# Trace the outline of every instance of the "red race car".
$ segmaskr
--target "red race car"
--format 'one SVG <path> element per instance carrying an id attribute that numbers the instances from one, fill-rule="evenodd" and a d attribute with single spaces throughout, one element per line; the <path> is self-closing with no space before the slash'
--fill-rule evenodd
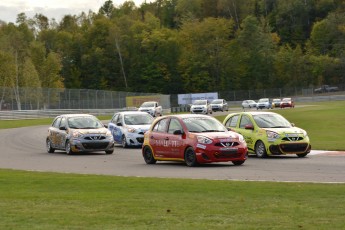
<path id="1" fill-rule="evenodd" d="M 294 106 L 294 101 L 290 98 L 283 98 L 280 105 L 281 108 L 285 108 L 287 107 L 294 108 L 295 104 Z"/>
<path id="2" fill-rule="evenodd" d="M 202 163 L 221 162 L 227 162 L 231 161 L 234 165 L 242 165 L 247 158 L 247 145 L 242 135 L 228 130 L 216 119 L 206 115 L 183 114 L 177 115 L 170 115 L 158 118 L 153 122 L 150 128 L 144 135 L 144 141 L 142 149 L 143 158 L 147 164 L 153 164 L 157 161 L 184 161 L 189 166 L 195 166 Z"/>

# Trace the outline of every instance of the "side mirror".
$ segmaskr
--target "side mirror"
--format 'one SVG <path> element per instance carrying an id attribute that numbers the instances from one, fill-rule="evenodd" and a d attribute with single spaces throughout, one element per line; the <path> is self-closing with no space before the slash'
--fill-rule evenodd
<path id="1" fill-rule="evenodd" d="M 295 124 L 293 123 L 291 123 L 292 127 L 295 127 Z"/>
<path id="2" fill-rule="evenodd" d="M 65 126 L 61 126 L 63 127 L 59 127 L 59 130 L 67 130 Z"/>
<path id="3" fill-rule="evenodd" d="M 183 131 L 181 130 L 176 130 L 172 133 L 175 135 L 182 135 L 183 133 Z"/>
<path id="4" fill-rule="evenodd" d="M 119 122 L 115 125 L 120 126 L 122 126 L 122 124 L 123 123 Z"/>
<path id="5" fill-rule="evenodd" d="M 108 128 L 108 125 L 107 124 L 103 124 L 105 128 Z"/>
<path id="6" fill-rule="evenodd" d="M 246 125 L 245 124 L 245 129 L 254 130 L 254 126 L 250 124 Z"/>

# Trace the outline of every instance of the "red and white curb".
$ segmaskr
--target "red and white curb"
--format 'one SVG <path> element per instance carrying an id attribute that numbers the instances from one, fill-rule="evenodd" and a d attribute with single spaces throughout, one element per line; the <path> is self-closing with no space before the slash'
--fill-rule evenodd
<path id="1" fill-rule="evenodd" d="M 311 152 L 307 155 L 320 155 L 335 156 L 345 156 L 345 151 L 336 151 L 320 150 L 311 150 Z"/>

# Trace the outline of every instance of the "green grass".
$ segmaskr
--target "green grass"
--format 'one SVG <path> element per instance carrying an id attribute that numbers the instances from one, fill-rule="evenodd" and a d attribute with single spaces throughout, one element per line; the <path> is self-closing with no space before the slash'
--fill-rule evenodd
<path id="1" fill-rule="evenodd" d="M 288 108 L 284 109 L 262 110 L 263 111 L 271 111 L 276 112 L 282 115 L 297 126 L 307 131 L 311 141 L 312 149 L 325 150 L 336 150 L 345 151 L 344 131 L 345 127 L 345 101 L 337 101 L 333 102 L 323 102 L 304 104 L 300 107 L 296 107 L 293 109 Z M 226 116 L 218 116 L 217 118 L 222 122 Z"/>
<path id="2" fill-rule="evenodd" d="M 42 125 L 49 125 L 53 122 L 54 118 L 47 118 L 43 119 L 34 119 L 16 120 L 0 120 L 0 129 L 16 128 L 20 127 L 24 127 Z M 111 116 L 99 116 L 97 117 L 101 120 L 110 120 L 111 118 Z"/>
<path id="3" fill-rule="evenodd" d="M 218 181 L 183 179 L 163 179 L 66 174 L 29 172 L 6 170 L 0 170 L 0 229 L 173 229 L 342 229 L 345 224 L 345 196 L 345 184 L 278 183 L 274 182 L 248 182 Z"/>

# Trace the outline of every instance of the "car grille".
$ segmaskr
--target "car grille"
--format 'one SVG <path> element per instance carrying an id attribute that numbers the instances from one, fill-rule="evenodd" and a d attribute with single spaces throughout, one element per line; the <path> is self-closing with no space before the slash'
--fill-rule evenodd
<path id="1" fill-rule="evenodd" d="M 83 138 L 86 140 L 102 140 L 106 139 L 106 137 L 102 135 L 95 135 L 91 136 L 87 136 Z"/>
<path id="2" fill-rule="evenodd" d="M 91 142 L 89 143 L 82 143 L 83 147 L 86 149 L 106 149 L 109 143 L 107 142 Z"/>
<path id="3" fill-rule="evenodd" d="M 218 142 L 220 143 L 215 143 L 215 146 L 222 147 L 234 147 L 239 145 L 239 143 L 237 142 Z"/>
<path id="4" fill-rule="evenodd" d="M 280 149 L 284 152 L 293 152 L 291 153 L 300 152 L 305 152 L 308 146 L 308 143 L 302 143 L 298 144 L 280 144 Z"/>
<path id="5" fill-rule="evenodd" d="M 304 139 L 303 137 L 285 137 L 281 139 L 284 141 L 300 141 Z"/>
<path id="6" fill-rule="evenodd" d="M 236 148 L 234 151 L 221 151 L 220 153 L 216 153 L 214 156 L 216 157 L 214 158 L 221 159 L 237 158 L 239 158 L 241 155 L 241 153 L 238 153 Z"/>

